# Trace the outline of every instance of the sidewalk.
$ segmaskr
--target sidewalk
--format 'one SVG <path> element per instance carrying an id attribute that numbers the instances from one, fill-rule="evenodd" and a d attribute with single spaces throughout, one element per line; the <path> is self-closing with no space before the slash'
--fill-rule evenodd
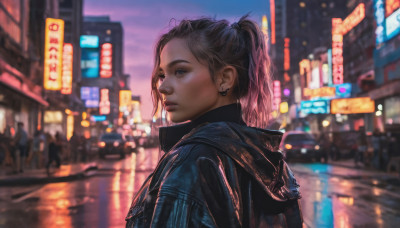
<path id="1" fill-rule="evenodd" d="M 70 181 L 85 178 L 89 176 L 91 171 L 96 170 L 98 167 L 96 162 L 88 162 L 86 163 L 77 163 L 61 165 L 59 169 L 54 168 L 50 169 L 50 174 L 47 173 L 45 168 L 39 169 L 26 169 L 23 173 L 11 174 L 9 169 L 5 169 L 0 170 L 0 187 L 10 186 L 14 186 L 29 185 L 50 183 L 59 182 Z"/>

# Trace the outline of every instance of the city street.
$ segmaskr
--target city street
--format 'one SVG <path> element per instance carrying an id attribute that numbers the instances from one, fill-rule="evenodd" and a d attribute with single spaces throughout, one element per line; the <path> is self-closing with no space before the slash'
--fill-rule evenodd
<path id="1" fill-rule="evenodd" d="M 40 185 L 12 187 L 1 187 L 0 196 L 0 227 L 124 227 L 124 218 L 129 207 L 133 196 L 138 190 L 145 179 L 155 167 L 159 158 L 158 148 L 144 149 L 140 147 L 138 153 L 121 160 L 117 157 L 111 156 L 97 162 L 98 168 L 87 178 L 81 180 Z M 305 227 L 395 227 L 400 221 L 400 182 L 397 177 L 382 173 L 346 168 L 334 165 L 314 163 L 315 164 L 290 164 L 300 184 L 303 197 L 301 201 L 305 223 Z"/>

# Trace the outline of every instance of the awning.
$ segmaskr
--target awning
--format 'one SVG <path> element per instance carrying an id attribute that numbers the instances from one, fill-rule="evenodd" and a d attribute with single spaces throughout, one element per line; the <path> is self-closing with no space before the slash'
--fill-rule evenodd
<path id="1" fill-rule="evenodd" d="M 368 93 L 371 99 L 375 100 L 380 99 L 386 97 L 392 96 L 396 94 L 400 94 L 400 81 L 395 81 L 384 85 L 378 88 L 373 90 Z"/>
<path id="2" fill-rule="evenodd" d="M 26 83 L 23 82 L 23 78 L 22 73 L 21 73 L 1 59 L 0 60 L 0 83 L 5 85 L 17 92 L 33 100 L 46 107 L 49 106 L 48 102 L 39 94 L 38 93 L 31 90 Z M 34 86 L 36 90 L 40 91 L 42 89 L 38 86 Z"/>

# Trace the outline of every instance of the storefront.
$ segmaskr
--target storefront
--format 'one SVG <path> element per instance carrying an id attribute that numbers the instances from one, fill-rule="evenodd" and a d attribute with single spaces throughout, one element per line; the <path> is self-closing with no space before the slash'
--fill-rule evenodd
<path id="1" fill-rule="evenodd" d="M 48 106 L 48 104 L 41 95 L 41 87 L 32 83 L 21 73 L 1 59 L 0 60 L 0 133 L 3 133 L 7 127 L 8 128 L 15 132 L 18 121 L 24 123 L 24 127 L 28 134 L 28 135 L 32 136 L 35 130 L 41 127 L 41 112 L 44 107 Z"/>

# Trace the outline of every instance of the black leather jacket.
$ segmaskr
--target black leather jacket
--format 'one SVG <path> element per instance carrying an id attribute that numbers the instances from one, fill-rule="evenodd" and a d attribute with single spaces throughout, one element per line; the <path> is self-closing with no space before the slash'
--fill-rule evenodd
<path id="1" fill-rule="evenodd" d="M 300 195 L 296 181 L 278 149 L 282 134 L 276 131 L 271 131 L 248 127 L 244 125 L 240 117 L 240 110 L 234 106 L 228 105 L 208 113 L 202 121 L 193 124 L 164 128 L 160 130 L 161 147 L 168 152 L 163 156 L 154 172 L 148 177 L 139 191 L 134 198 L 126 219 L 126 227 L 222 227 L 302 227 L 302 217 L 298 201 Z M 172 142 L 178 138 L 173 132 L 183 132 L 191 131 L 176 143 Z M 222 116 L 221 112 L 229 115 Z M 175 144 L 171 150 L 171 144 Z"/>

